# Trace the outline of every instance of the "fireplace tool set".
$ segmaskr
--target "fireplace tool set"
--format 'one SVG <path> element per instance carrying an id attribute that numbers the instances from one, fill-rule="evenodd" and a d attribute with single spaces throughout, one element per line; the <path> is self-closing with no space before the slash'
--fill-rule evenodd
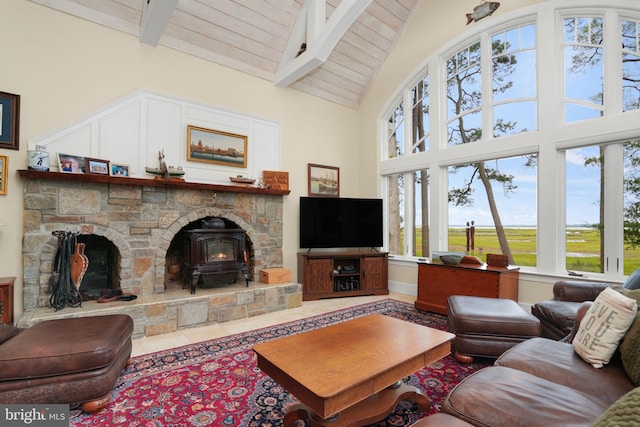
<path id="1" fill-rule="evenodd" d="M 85 243 L 77 243 L 77 233 L 61 231 L 58 230 L 51 233 L 58 239 L 56 255 L 54 261 L 54 269 L 49 282 L 49 290 L 51 294 L 49 302 L 51 307 L 58 311 L 66 306 L 73 307 L 79 307 L 82 303 L 82 297 L 79 290 L 82 280 L 89 264 L 88 259 L 84 254 L 84 249 Z"/>

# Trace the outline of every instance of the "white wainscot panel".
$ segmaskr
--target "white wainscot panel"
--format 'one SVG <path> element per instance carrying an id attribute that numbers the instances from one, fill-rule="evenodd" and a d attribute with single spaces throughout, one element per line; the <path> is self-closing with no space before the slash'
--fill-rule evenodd
<path id="1" fill-rule="evenodd" d="M 186 106 L 185 113 L 186 124 L 191 125 L 198 126 L 214 130 L 239 134 L 246 135 L 250 128 L 251 118 L 237 114 L 213 109 L 205 109 Z"/>
<path id="2" fill-rule="evenodd" d="M 186 128 L 183 129 L 181 118 L 181 114 L 182 108 L 180 103 L 172 99 L 163 99 L 151 98 L 147 104 L 147 117 L 146 124 L 142 138 L 142 148 L 144 164 L 141 169 L 144 175 L 144 166 L 148 166 L 155 168 L 159 167 L 159 152 L 164 151 L 165 158 L 164 158 L 166 165 L 175 167 L 183 166 L 186 161 Z"/>
<path id="3" fill-rule="evenodd" d="M 91 147 L 92 127 L 90 123 L 83 123 L 59 133 L 52 134 L 48 138 L 38 142 L 37 145 L 43 145 L 49 153 L 50 161 L 50 170 L 55 171 L 59 171 L 59 167 L 57 153 L 61 153 L 81 157 L 91 157 Z"/>
<path id="4" fill-rule="evenodd" d="M 279 127 L 277 124 L 257 120 L 254 124 L 255 143 L 251 145 L 252 149 L 252 158 L 255 159 L 255 168 L 260 178 L 263 170 L 279 170 L 281 154 L 279 140 L 280 142 Z"/>
<path id="5" fill-rule="evenodd" d="M 140 176 L 140 169 L 138 164 L 139 154 L 138 149 L 140 138 L 140 102 L 130 104 L 124 108 L 118 109 L 111 114 L 107 114 L 99 120 L 98 129 L 97 147 L 92 150 L 92 157 L 110 161 L 116 163 L 129 165 L 129 172 L 130 176 Z"/>

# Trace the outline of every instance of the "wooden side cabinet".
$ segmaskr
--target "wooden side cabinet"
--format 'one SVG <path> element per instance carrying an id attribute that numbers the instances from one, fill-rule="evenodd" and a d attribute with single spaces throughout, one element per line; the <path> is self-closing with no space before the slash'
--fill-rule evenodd
<path id="1" fill-rule="evenodd" d="M 15 277 L 2 277 L 0 280 L 0 323 L 4 324 L 13 325 L 13 297 Z"/>
<path id="2" fill-rule="evenodd" d="M 415 307 L 422 310 L 443 314 L 447 314 L 447 298 L 452 295 L 461 295 L 511 299 L 518 302 L 518 290 L 519 268 L 505 268 L 482 265 L 453 265 L 418 263 L 418 296 L 415 302 Z"/>
<path id="3" fill-rule="evenodd" d="M 367 295 L 388 295 L 388 254 L 375 252 L 360 252 L 314 253 L 305 252 L 298 254 L 298 282 L 303 285 L 303 300 L 307 301 L 328 298 Z"/>

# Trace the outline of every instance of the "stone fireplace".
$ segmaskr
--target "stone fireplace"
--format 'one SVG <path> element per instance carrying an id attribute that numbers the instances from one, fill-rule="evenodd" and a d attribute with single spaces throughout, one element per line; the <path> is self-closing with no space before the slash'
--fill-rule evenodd
<path id="1" fill-rule="evenodd" d="M 186 183 L 160 183 L 155 180 L 113 177 L 94 178 L 90 176 L 48 172 L 20 171 L 22 176 L 27 178 L 24 189 L 25 211 L 23 250 L 24 274 L 24 306 L 26 317 L 31 317 L 33 311 L 48 310 L 49 286 L 57 240 L 52 234 L 56 229 L 78 233 L 78 240 L 89 243 L 98 241 L 110 248 L 99 255 L 101 260 L 115 264 L 97 273 L 98 287 L 111 286 L 139 296 L 135 306 L 151 301 L 172 305 L 174 299 L 182 301 L 190 296 L 189 286 L 183 287 L 185 254 L 178 248 L 187 230 L 197 228 L 202 221 L 212 218 L 222 218 L 225 223 L 246 233 L 247 275 L 252 284 L 246 291 L 267 295 L 257 299 L 276 299 L 279 306 L 286 308 L 299 305 L 296 300 L 301 293 L 299 284 L 288 284 L 276 295 L 268 296 L 276 287 L 263 288 L 257 281 L 260 269 L 282 265 L 282 192 L 253 188 L 218 185 Z M 212 296 L 208 289 L 198 289 L 193 299 L 207 298 L 210 305 Z M 206 323 L 214 323 L 220 320 L 209 308 Z M 93 300 L 83 304 L 83 313 L 92 306 Z M 276 310 L 272 308 L 262 307 L 256 313 Z M 98 304 L 93 311 L 103 309 L 108 304 Z M 145 315 L 141 322 L 148 325 L 150 316 Z"/>

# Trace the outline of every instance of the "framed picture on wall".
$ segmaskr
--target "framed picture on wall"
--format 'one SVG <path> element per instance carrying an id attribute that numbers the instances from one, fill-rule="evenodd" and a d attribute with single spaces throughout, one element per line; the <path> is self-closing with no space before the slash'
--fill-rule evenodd
<path id="1" fill-rule="evenodd" d="M 0 195 L 6 195 L 7 193 L 7 177 L 8 161 L 8 157 L 6 156 L 0 156 Z"/>
<path id="2" fill-rule="evenodd" d="M 84 157 L 80 157 L 61 153 L 57 153 L 60 172 L 67 173 L 85 173 L 86 161 Z"/>
<path id="3" fill-rule="evenodd" d="M 187 160 L 192 161 L 247 168 L 247 155 L 248 137 L 231 133 L 213 130 L 189 125 L 187 128 Z"/>
<path id="4" fill-rule="evenodd" d="M 339 197 L 340 184 L 339 169 L 340 168 L 336 167 L 314 164 L 309 163 L 308 166 L 308 195 L 316 197 Z"/>
<path id="5" fill-rule="evenodd" d="M 19 123 L 20 101 L 20 95 L 12 94 L 4 92 L 0 92 L 0 148 L 19 150 Z"/>

